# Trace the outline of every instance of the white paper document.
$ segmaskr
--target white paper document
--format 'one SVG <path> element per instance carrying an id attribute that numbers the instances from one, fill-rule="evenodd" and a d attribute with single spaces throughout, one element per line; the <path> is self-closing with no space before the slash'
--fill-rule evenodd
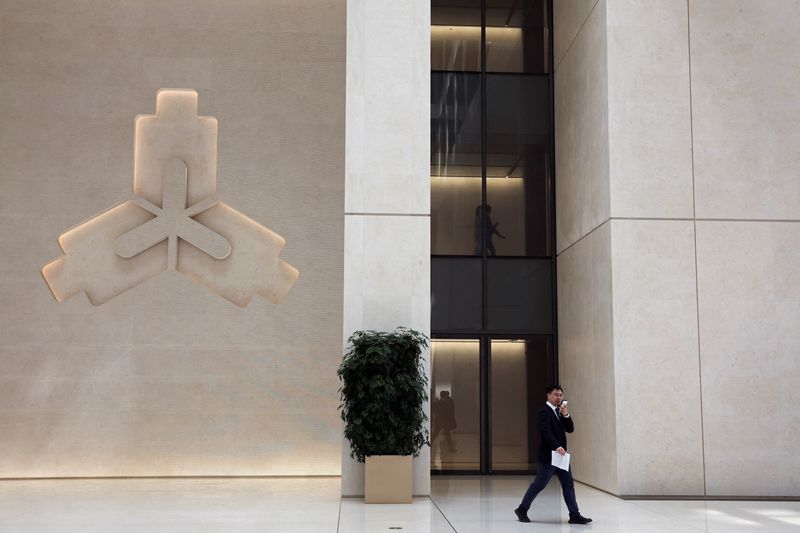
<path id="1" fill-rule="evenodd" d="M 570 459 L 570 455 L 567 451 L 562 457 L 557 451 L 552 451 L 552 455 L 551 462 L 552 465 L 563 470 L 569 471 Z"/>

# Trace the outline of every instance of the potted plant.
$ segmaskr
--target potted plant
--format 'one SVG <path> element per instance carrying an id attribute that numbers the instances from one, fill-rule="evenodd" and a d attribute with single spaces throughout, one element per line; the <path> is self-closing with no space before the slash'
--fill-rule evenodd
<path id="1" fill-rule="evenodd" d="M 340 412 L 345 425 L 344 435 L 351 443 L 351 457 L 365 464 L 365 503 L 411 503 L 412 489 L 412 457 L 418 456 L 422 447 L 430 444 L 423 404 L 427 399 L 427 379 L 422 362 L 422 353 L 428 344 L 427 336 L 417 331 L 401 327 L 392 332 L 356 331 L 348 340 L 349 345 L 337 372 L 342 383 Z"/>

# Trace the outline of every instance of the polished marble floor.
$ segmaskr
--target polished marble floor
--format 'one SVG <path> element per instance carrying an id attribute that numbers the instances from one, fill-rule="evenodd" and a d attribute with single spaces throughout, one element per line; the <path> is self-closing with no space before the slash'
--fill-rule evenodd
<path id="1" fill-rule="evenodd" d="M 596 521 L 590 526 L 570 526 L 556 480 L 537 498 L 530 513 L 533 523 L 518 523 L 512 513 L 530 480 L 524 477 L 435 477 L 432 481 L 432 498 L 416 498 L 411 505 L 364 505 L 360 499 L 339 498 L 339 478 L 144 479 L 0 481 L 0 532 L 214 532 L 218 531 L 324 533 L 458 533 L 572 532 L 681 533 L 800 532 L 800 502 L 686 501 L 625 501 L 580 484 L 576 488 L 582 512 Z"/>

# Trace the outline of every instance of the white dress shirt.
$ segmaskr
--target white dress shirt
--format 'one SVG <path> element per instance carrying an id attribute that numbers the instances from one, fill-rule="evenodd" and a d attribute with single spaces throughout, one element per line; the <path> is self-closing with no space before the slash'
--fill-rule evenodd
<path id="1" fill-rule="evenodd" d="M 560 416 L 558 412 L 558 407 L 552 404 L 548 401 L 546 401 L 546 405 L 550 407 L 554 412 L 556 414 L 557 418 Z M 561 417 L 565 418 L 567 418 L 570 416 L 568 415 L 564 416 Z"/>

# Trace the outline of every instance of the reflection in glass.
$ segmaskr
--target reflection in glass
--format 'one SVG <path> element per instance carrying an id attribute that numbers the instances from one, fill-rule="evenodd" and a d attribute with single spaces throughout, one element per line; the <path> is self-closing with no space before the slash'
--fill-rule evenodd
<path id="1" fill-rule="evenodd" d="M 508 178 L 502 177 L 487 177 L 487 210 L 490 220 L 487 221 L 487 256 L 493 256 L 497 255 L 502 256 L 525 255 L 525 239 L 527 232 L 525 214 L 525 182 L 521 176 L 509 176 Z"/>
<path id="2" fill-rule="evenodd" d="M 491 397 L 492 471 L 507 470 L 531 471 L 535 466 L 539 439 L 535 415 L 544 399 L 544 389 L 551 380 L 552 370 L 547 337 L 539 337 L 533 339 L 491 340 Z"/>
<path id="3" fill-rule="evenodd" d="M 431 70 L 462 71 L 478 72 L 481 70 L 480 49 L 481 30 L 480 25 L 474 26 L 432 25 L 431 30 Z"/>
<path id="4" fill-rule="evenodd" d="M 480 470 L 480 410 L 479 371 L 480 343 L 478 339 L 434 339 L 431 343 L 432 371 L 431 389 L 431 469 L 436 470 Z"/>
<path id="5" fill-rule="evenodd" d="M 431 70 L 436 70 L 481 72 L 481 2 L 477 0 L 431 0 Z"/>
<path id="6" fill-rule="evenodd" d="M 446 73 L 431 73 L 431 209 L 432 239 L 431 246 L 433 255 L 480 255 L 480 249 L 476 252 L 474 240 L 473 221 L 475 207 L 481 204 L 481 151 L 480 74 Z"/>
<path id="7" fill-rule="evenodd" d="M 464 73 L 431 73 L 431 174 L 435 176 L 481 176 L 481 91 L 480 74 Z"/>
<path id="8" fill-rule="evenodd" d="M 495 238 L 505 239 L 505 236 L 498 230 L 499 222 L 495 222 L 492 217 L 492 213 L 493 209 L 491 205 L 478 205 L 475 210 L 474 222 L 473 226 L 474 234 L 474 239 L 476 254 L 481 253 L 481 242 L 485 239 L 487 255 L 492 256 L 496 256 L 496 249 L 494 244 Z"/>
<path id="9" fill-rule="evenodd" d="M 549 331 L 553 330 L 553 287 L 551 259 L 516 259 L 490 258 L 487 263 L 487 326 L 490 330 Z"/>
<path id="10" fill-rule="evenodd" d="M 514 75 L 488 75 L 486 82 L 487 110 L 487 201 L 492 207 L 496 221 L 501 223 L 500 229 L 506 236 L 505 241 L 495 241 L 498 256 L 547 256 L 552 253 L 549 226 L 550 182 L 549 178 L 550 144 L 549 82 L 546 78 Z"/>
<path id="11" fill-rule="evenodd" d="M 547 73 L 549 69 L 549 19 L 546 0 L 486 0 L 486 72 L 541 73 Z"/>

